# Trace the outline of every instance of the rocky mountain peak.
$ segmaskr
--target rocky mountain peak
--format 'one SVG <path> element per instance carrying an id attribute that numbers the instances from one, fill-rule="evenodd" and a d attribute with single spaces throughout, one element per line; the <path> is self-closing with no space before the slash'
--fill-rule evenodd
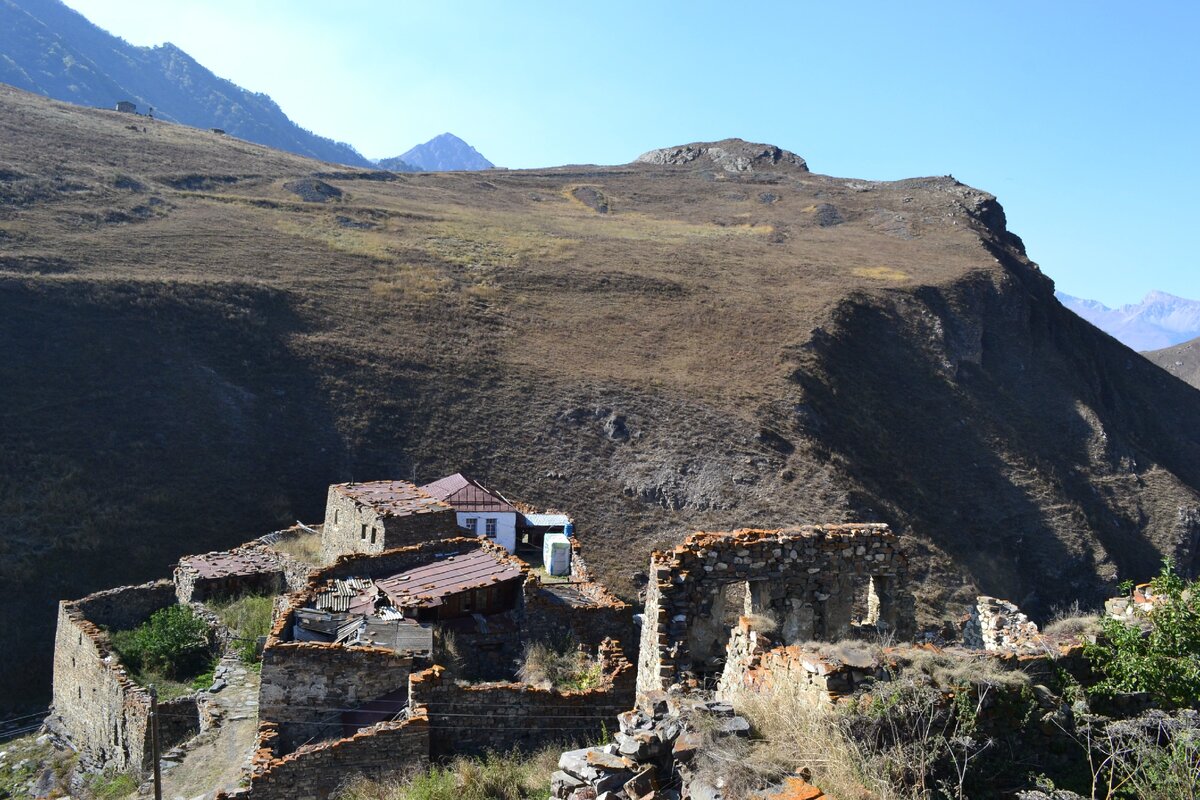
<path id="1" fill-rule="evenodd" d="M 716 166 L 728 172 L 738 173 L 782 167 L 807 172 L 808 168 L 805 160 L 796 154 L 773 145 L 748 142 L 736 137 L 715 142 L 700 142 L 648 151 L 637 158 L 636 162 L 649 164 L 681 166 L 703 164 Z"/>

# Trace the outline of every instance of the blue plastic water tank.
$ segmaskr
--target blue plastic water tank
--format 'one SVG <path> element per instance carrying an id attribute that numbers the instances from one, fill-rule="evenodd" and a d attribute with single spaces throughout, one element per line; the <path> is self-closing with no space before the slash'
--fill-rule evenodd
<path id="1" fill-rule="evenodd" d="M 564 534 L 568 537 L 572 537 L 574 530 L 574 526 L 573 522 L 567 522 L 564 527 Z"/>

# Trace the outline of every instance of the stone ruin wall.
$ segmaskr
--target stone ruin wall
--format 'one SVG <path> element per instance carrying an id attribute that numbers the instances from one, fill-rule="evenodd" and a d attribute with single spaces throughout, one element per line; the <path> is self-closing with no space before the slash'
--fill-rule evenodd
<path id="1" fill-rule="evenodd" d="M 175 604 L 175 586 L 166 580 L 100 592 L 78 600 L 60 602 L 54 657 L 53 704 L 49 725 L 61 731 L 84 756 L 96 766 L 111 766 L 119 770 L 140 771 L 148 765 L 148 721 L 150 709 L 150 692 L 132 681 L 114 653 L 106 629 L 120 630 L 135 627 L 156 611 Z M 187 716 L 163 731 L 165 748 L 197 732 L 199 725 L 194 698 L 181 698 L 173 703 L 174 713 Z"/>
<path id="2" fill-rule="evenodd" d="M 456 514 L 452 507 L 400 516 L 381 516 L 373 508 L 338 491 L 339 485 L 330 486 L 327 497 L 326 516 L 322 529 L 322 549 L 326 560 L 332 560 L 341 554 L 366 553 L 377 554 L 385 551 L 423 543 L 435 538 L 451 538 L 463 535 L 466 531 L 458 527 Z M 361 539 L 361 527 L 364 523 L 367 527 L 367 539 Z M 373 527 L 376 532 L 375 542 L 371 541 L 370 532 Z"/>
<path id="3" fill-rule="evenodd" d="M 656 551 L 652 556 L 640 650 L 638 688 L 644 692 L 666 689 L 671 684 L 692 679 L 701 659 L 722 657 L 731 627 L 724 621 L 729 611 L 770 615 L 778 622 L 781 641 L 788 644 L 812 640 L 836 640 L 854 633 L 853 616 L 856 605 L 863 607 L 863 625 L 892 631 L 903 637 L 909 633 L 913 620 L 912 599 L 905 589 L 908 564 L 895 536 L 883 524 L 846 524 L 782 530 L 742 530 L 729 533 L 697 533 L 669 552 Z M 726 586 L 743 588 L 741 609 L 723 608 Z"/>
<path id="4" fill-rule="evenodd" d="M 601 685 L 590 690 L 564 690 L 544 689 L 513 682 L 474 684 L 459 684 L 438 666 L 413 674 L 410 681 L 410 701 L 412 708 L 427 715 L 430 729 L 430 755 L 436 758 L 454 754 L 480 754 L 488 750 L 503 752 L 516 748 L 528 751 L 549 743 L 600 738 L 607 722 L 634 705 L 636 692 L 636 671 L 615 642 L 606 642 L 600 649 L 603 675 Z"/>
<path id="5" fill-rule="evenodd" d="M 777 686 L 786 686 L 788 691 L 799 690 L 816 705 L 827 705 L 877 681 L 888 679 L 888 672 L 867 653 L 857 653 L 853 664 L 825 652 L 817 642 L 809 646 L 781 645 L 768 634 L 754 630 L 750 619 L 742 617 L 728 642 L 726 661 L 716 692 L 718 698 L 733 701 L 740 692 L 769 690 Z"/>
<path id="6" fill-rule="evenodd" d="M 214 800 L 249 798 L 256 800 L 323 800 L 334 795 L 346 778 L 353 775 L 381 778 L 393 773 L 426 768 L 429 762 L 430 739 L 428 721 L 423 714 L 418 713 L 405 720 L 378 723 L 348 736 L 311 745 L 283 757 L 276 757 L 273 740 L 277 732 L 269 722 L 260 726 L 260 748 L 252 759 L 249 787 L 235 792 L 218 794 Z"/>

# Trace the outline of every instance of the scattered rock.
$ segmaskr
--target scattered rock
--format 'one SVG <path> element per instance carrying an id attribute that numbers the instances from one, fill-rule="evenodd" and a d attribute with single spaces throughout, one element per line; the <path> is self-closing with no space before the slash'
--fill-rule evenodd
<path id="1" fill-rule="evenodd" d="M 284 188 L 300 197 L 305 202 L 325 203 L 327 200 L 340 198 L 343 193 L 340 189 L 324 181 L 314 178 L 306 178 L 285 183 Z"/>

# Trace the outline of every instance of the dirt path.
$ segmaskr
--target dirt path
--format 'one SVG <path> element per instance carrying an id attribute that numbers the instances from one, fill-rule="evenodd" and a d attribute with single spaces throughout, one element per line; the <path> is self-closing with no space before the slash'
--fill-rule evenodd
<path id="1" fill-rule="evenodd" d="M 183 746 L 184 754 L 180 762 L 173 761 L 170 752 L 162 762 L 163 800 L 209 800 L 217 791 L 238 789 L 246 772 L 254 745 L 258 716 L 259 673 L 248 668 L 233 654 L 222 660 L 223 676 L 228 685 L 208 701 L 209 710 L 219 722 L 217 726 L 198 735 Z"/>

